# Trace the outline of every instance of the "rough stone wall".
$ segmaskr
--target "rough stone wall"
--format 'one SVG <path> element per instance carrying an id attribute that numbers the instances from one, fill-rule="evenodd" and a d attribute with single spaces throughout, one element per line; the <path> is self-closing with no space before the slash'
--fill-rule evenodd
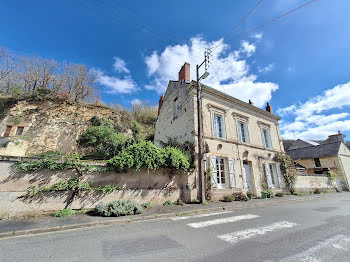
<path id="1" fill-rule="evenodd" d="M 167 137 L 176 138 L 178 142 L 184 142 L 188 141 L 194 143 L 194 98 L 188 91 L 186 87 L 189 85 L 184 82 L 174 82 L 169 83 L 160 112 L 155 128 L 155 136 L 154 140 L 155 144 L 159 146 L 161 145 L 160 141 L 165 142 L 169 141 Z M 178 103 L 178 117 L 174 119 L 174 101 L 177 97 Z"/>
<path id="2" fill-rule="evenodd" d="M 321 158 L 320 159 L 320 160 L 322 168 L 330 168 L 331 171 L 335 172 L 338 176 L 340 180 L 341 186 L 344 190 L 348 190 L 348 184 L 347 180 L 349 180 L 350 176 L 345 177 L 345 175 L 344 170 L 349 170 L 346 172 L 350 172 L 350 161 L 346 162 L 345 158 L 347 157 L 345 156 L 340 157 L 336 156 L 331 157 Z M 295 160 L 295 163 L 296 162 L 308 169 L 314 169 L 315 167 L 313 159 L 304 159 L 300 160 Z M 345 160 L 343 164 L 343 159 Z M 350 159 L 350 155 L 348 158 Z"/>
<path id="3" fill-rule="evenodd" d="M 185 188 L 187 184 L 193 185 L 195 178 L 194 174 L 178 170 L 159 169 L 155 171 L 149 170 L 142 170 L 140 171 L 130 170 L 126 173 L 117 173 L 113 172 L 101 173 L 97 172 L 91 173 L 87 173 L 82 177 L 82 182 L 90 182 L 94 186 L 114 185 L 122 189 L 109 194 L 93 191 L 83 191 L 80 195 L 76 197 L 71 206 L 76 209 L 85 208 L 93 208 L 100 202 L 107 202 L 119 199 L 129 199 L 141 203 L 150 201 L 155 205 L 161 205 L 167 200 L 175 201 L 180 198 L 188 201 L 195 198 L 196 192 L 192 193 Z M 43 185 L 50 186 L 58 182 L 63 179 L 68 179 L 77 176 L 73 170 L 39 170 L 31 172 L 21 172 L 16 170 L 14 161 L 0 161 L 0 215 L 19 216 L 27 213 L 57 210 L 64 208 L 69 196 L 68 192 L 49 192 L 41 194 L 32 198 L 24 198 L 22 197 L 30 186 L 38 186 Z"/>
<path id="4" fill-rule="evenodd" d="M 332 191 L 334 190 L 334 186 L 329 181 L 328 177 L 312 176 L 298 176 L 295 186 L 297 192 L 309 192 L 310 190 L 319 189 L 324 189 Z"/>
<path id="5" fill-rule="evenodd" d="M 91 125 L 89 120 L 94 116 L 102 117 L 111 120 L 117 124 L 121 124 L 121 117 L 118 111 L 106 107 L 70 102 L 60 102 L 44 99 L 46 100 L 27 100 L 19 101 L 10 107 L 3 118 L 0 122 L 0 136 L 4 135 L 7 125 L 13 126 L 12 131 L 15 132 L 17 126 L 24 126 L 25 128 L 23 135 L 28 139 L 28 148 L 24 155 L 19 153 L 15 156 L 32 156 L 48 151 L 58 151 L 70 153 L 76 150 L 77 146 L 76 142 L 82 132 Z M 19 152 L 23 152 L 23 147 L 17 146 Z M 11 133 L 11 137 L 15 137 L 15 133 Z M 10 151 L 15 152 L 14 147 Z M 5 153 L 2 155 L 9 155 Z"/>

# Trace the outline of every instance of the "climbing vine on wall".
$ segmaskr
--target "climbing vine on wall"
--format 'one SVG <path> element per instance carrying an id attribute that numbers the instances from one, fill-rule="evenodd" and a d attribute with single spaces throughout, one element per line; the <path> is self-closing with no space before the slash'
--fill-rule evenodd
<path id="1" fill-rule="evenodd" d="M 286 184 L 286 186 L 291 192 L 292 194 L 295 190 L 295 186 L 296 180 L 298 175 L 292 160 L 291 159 L 286 153 L 279 153 L 279 152 L 275 154 L 274 160 L 280 163 L 280 168 Z"/>

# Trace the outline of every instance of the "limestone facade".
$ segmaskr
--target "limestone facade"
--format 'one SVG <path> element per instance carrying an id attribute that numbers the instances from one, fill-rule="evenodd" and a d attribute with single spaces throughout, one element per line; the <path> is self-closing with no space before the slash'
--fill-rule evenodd
<path id="1" fill-rule="evenodd" d="M 202 104 L 204 132 L 204 136 L 206 147 L 205 161 L 207 170 L 211 172 L 212 177 L 211 181 L 213 192 L 224 192 L 228 193 L 236 191 L 250 192 L 259 196 L 264 187 L 268 187 L 276 191 L 281 191 L 285 189 L 284 181 L 280 171 L 279 164 L 272 159 L 277 152 L 284 152 L 279 126 L 279 117 L 271 113 L 244 102 L 202 84 L 203 95 Z M 169 137 L 183 143 L 187 141 L 194 143 L 197 151 L 197 110 L 196 83 L 181 79 L 177 81 L 170 81 L 161 107 L 156 125 L 155 142 L 158 146 L 167 141 Z M 194 188 L 196 190 L 198 182 Z"/>

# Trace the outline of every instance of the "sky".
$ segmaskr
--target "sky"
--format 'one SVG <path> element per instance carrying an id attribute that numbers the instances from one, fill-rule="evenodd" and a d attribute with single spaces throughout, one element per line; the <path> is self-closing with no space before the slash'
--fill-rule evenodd
<path id="1" fill-rule="evenodd" d="M 169 80 L 177 80 L 179 70 L 185 61 L 191 64 L 191 78 L 195 79 L 195 65 L 203 60 L 205 47 L 217 47 L 212 53 L 208 78 L 202 82 L 246 102 L 251 99 L 257 107 L 264 108 L 267 101 L 273 106 L 274 112 L 282 118 L 280 124 L 282 136 L 286 139 L 324 139 L 340 130 L 350 141 L 350 21 L 349 16 L 350 0 L 319 0 L 292 14 L 257 30 L 250 30 L 305 3 L 310 0 L 265 0 L 254 10 L 246 21 L 223 42 L 225 38 L 245 15 L 257 4 L 258 0 L 222 0 L 218 1 L 202 0 L 153 1 L 91 0 L 35 0 L 3 0 L 0 4 L 0 44 L 19 54 L 40 56 L 62 61 L 85 64 L 98 73 L 98 83 L 103 101 L 107 103 L 120 104 L 125 107 L 144 101 L 151 105 L 156 105 L 161 94 L 165 92 Z"/>

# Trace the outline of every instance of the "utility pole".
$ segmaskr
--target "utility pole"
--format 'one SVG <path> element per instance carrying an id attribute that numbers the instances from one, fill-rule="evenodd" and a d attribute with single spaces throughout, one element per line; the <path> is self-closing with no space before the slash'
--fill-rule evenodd
<path id="1" fill-rule="evenodd" d="M 206 48 L 205 54 L 205 58 L 203 62 L 199 65 L 197 64 L 196 68 L 197 84 L 197 107 L 198 129 L 198 176 L 199 180 L 200 200 L 203 205 L 205 201 L 205 185 L 206 185 L 204 173 L 205 169 L 204 164 L 204 149 L 203 151 L 204 146 L 203 125 L 202 102 L 202 89 L 200 84 L 200 80 L 206 78 L 209 74 L 207 70 L 209 63 L 209 57 L 210 51 Z M 199 77 L 199 71 L 200 67 L 204 64 L 205 66 L 205 71 L 203 75 Z"/>

